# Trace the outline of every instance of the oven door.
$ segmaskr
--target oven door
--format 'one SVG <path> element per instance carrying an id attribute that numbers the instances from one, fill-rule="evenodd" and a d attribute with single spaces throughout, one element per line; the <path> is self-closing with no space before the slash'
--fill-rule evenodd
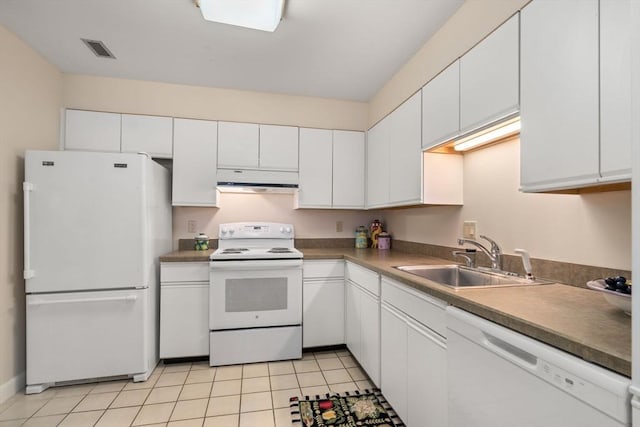
<path id="1" fill-rule="evenodd" d="M 210 271 L 209 316 L 210 330 L 217 330 L 292 325 L 300 325 L 302 318 L 302 259 L 290 260 L 254 260 L 212 261 Z"/>

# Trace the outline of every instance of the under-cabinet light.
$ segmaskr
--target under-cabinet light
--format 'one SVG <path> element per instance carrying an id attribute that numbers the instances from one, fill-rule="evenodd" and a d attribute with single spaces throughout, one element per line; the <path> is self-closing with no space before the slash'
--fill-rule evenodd
<path id="1" fill-rule="evenodd" d="M 196 0 L 196 4 L 199 6 L 205 20 L 259 30 L 272 32 L 276 30 L 282 17 L 284 6 L 284 0 Z"/>
<path id="2" fill-rule="evenodd" d="M 486 144 L 496 141 L 500 139 L 517 133 L 520 131 L 521 125 L 519 117 L 513 119 L 488 129 L 484 133 L 471 135 L 460 140 L 454 143 L 454 149 L 457 151 L 464 151 Z"/>

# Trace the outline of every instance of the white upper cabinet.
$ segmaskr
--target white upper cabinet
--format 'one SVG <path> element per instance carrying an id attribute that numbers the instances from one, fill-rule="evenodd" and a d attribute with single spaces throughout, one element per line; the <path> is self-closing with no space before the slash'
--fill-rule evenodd
<path id="1" fill-rule="evenodd" d="M 121 123 L 121 114 L 89 111 L 73 110 L 69 109 L 65 111 L 64 142 L 64 150 L 70 150 L 120 152 Z"/>
<path id="2" fill-rule="evenodd" d="M 365 206 L 365 137 L 364 132 L 333 130 L 333 207 L 345 209 L 363 209 Z"/>
<path id="3" fill-rule="evenodd" d="M 567 0 L 547 1 L 535 0 L 522 10 L 521 15 L 521 167 L 521 190 L 526 191 L 544 191 L 579 187 L 596 182 L 599 175 L 599 121 L 598 0 Z"/>
<path id="4" fill-rule="evenodd" d="M 631 181 L 631 154 L 630 41 L 629 0 L 560 0 L 552 2 L 537 0 L 523 9 L 521 17 L 521 115 L 522 119 L 521 144 L 521 185 L 523 191 L 548 191 L 572 189 L 600 184 Z"/>
<path id="5" fill-rule="evenodd" d="M 259 166 L 259 125 L 250 123 L 219 122 L 218 127 L 218 167 L 225 168 L 242 168 L 257 169 Z"/>
<path id="6" fill-rule="evenodd" d="M 332 150 L 333 142 L 331 130 L 300 128 L 300 135 L 299 148 L 300 152 L 299 167 L 299 189 L 297 195 L 297 207 L 318 208 L 330 208 L 332 204 Z"/>
<path id="7" fill-rule="evenodd" d="M 421 121 L 422 117 L 421 110 L 421 93 L 417 92 L 389 115 L 390 125 L 389 140 L 389 204 L 394 205 L 421 203 Z"/>
<path id="8" fill-rule="evenodd" d="M 519 15 L 516 14 L 492 33 L 485 39 L 460 58 L 460 132 L 463 133 L 517 112 L 519 108 Z"/>
<path id="9" fill-rule="evenodd" d="M 457 60 L 425 85 L 422 89 L 422 147 L 426 149 L 433 147 L 456 136 L 459 132 L 460 118 L 460 64 Z"/>
<path id="10" fill-rule="evenodd" d="M 298 171 L 298 128 L 289 126 L 265 125 L 259 125 L 259 168 L 264 169 L 294 171 Z"/>
<path id="11" fill-rule="evenodd" d="M 217 206 L 216 176 L 217 154 L 217 138 L 218 124 L 214 121 L 183 119 L 174 119 L 174 142 L 172 200 L 173 206 Z"/>
<path id="12" fill-rule="evenodd" d="M 145 152 L 156 158 L 171 158 L 173 150 L 173 121 L 171 117 L 122 114 L 121 152 Z"/>
<path id="13" fill-rule="evenodd" d="M 368 131 L 367 140 L 367 161 L 366 165 L 367 175 L 367 208 L 381 207 L 387 205 L 389 200 L 389 140 L 390 122 L 385 118 Z"/>
<path id="14" fill-rule="evenodd" d="M 630 39 L 631 30 L 630 23 L 630 0 L 600 0 L 600 127 L 600 172 L 603 181 L 629 180 L 631 175 L 631 89 L 630 84 L 631 80 Z"/>

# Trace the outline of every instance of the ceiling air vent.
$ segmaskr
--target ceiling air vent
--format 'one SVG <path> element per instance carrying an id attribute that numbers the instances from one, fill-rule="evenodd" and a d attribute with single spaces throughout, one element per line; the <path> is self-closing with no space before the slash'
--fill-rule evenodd
<path id="1" fill-rule="evenodd" d="M 81 39 L 93 53 L 97 56 L 101 58 L 110 58 L 115 59 L 115 57 L 102 41 L 95 40 Z"/>

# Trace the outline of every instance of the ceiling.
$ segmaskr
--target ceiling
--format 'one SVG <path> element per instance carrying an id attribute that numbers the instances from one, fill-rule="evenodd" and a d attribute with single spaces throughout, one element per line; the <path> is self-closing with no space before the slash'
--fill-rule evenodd
<path id="1" fill-rule="evenodd" d="M 193 85 L 312 96 L 360 101 L 369 101 L 378 91 L 445 22 L 465 0 L 287 0 L 284 18 L 275 32 L 270 33 L 204 21 L 193 0 L 1 0 L 0 5 L 0 23 L 14 33 L 59 68 L 62 72 Z M 80 39 L 102 40 L 117 59 L 97 58 Z"/>

